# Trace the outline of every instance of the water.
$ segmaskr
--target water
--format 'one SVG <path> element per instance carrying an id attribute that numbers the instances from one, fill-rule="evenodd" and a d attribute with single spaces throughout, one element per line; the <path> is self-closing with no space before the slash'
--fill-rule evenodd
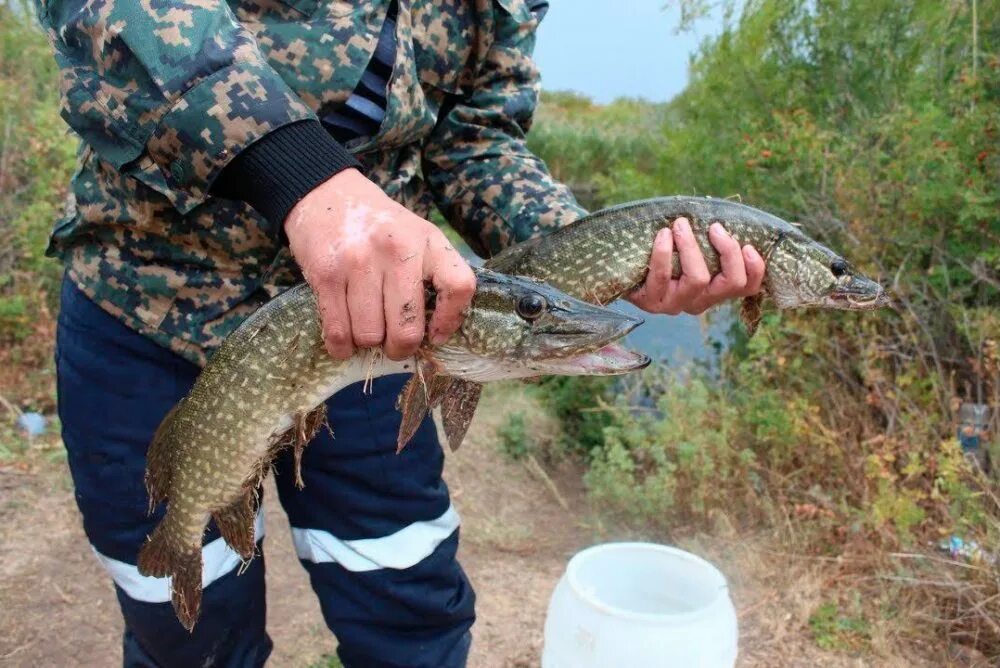
<path id="1" fill-rule="evenodd" d="M 709 362 L 715 358 L 719 345 L 724 347 L 728 331 L 734 319 L 731 307 L 720 307 L 708 315 L 694 316 L 683 314 L 676 316 L 657 315 L 646 313 L 628 302 L 620 300 L 611 307 L 644 318 L 646 322 L 626 337 L 626 341 L 629 346 L 645 353 L 657 361 L 675 367 L 697 362 Z"/>

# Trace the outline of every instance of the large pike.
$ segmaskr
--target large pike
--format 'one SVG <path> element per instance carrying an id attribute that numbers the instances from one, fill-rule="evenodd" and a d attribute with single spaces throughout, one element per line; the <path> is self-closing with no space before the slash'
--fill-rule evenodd
<path id="1" fill-rule="evenodd" d="M 857 310 L 872 310 L 887 306 L 891 300 L 880 285 L 860 273 L 845 258 L 807 236 L 801 228 L 771 214 L 734 201 L 699 197 L 663 197 L 624 204 L 598 211 L 548 235 L 513 246 L 486 262 L 486 266 L 498 272 L 535 277 L 579 298 L 605 305 L 639 287 L 645 279 L 656 234 L 682 216 L 688 219 L 713 276 L 720 271 L 719 255 L 709 241 L 709 225 L 718 221 L 741 245 L 753 245 L 766 260 L 766 273 L 760 295 L 744 299 L 740 317 L 752 334 L 759 322 L 762 300 L 769 298 L 781 309 L 808 307 Z M 672 267 L 674 279 L 680 275 L 681 268 L 675 249 Z"/>
<path id="2" fill-rule="evenodd" d="M 325 422 L 325 400 L 346 385 L 381 375 L 418 371 L 400 399 L 405 425 L 420 424 L 430 405 L 441 405 L 443 420 L 452 442 L 457 429 L 464 433 L 476 404 L 480 382 L 554 374 L 618 375 L 647 365 L 649 359 L 611 344 L 641 323 L 638 319 L 572 298 L 535 280 L 509 277 L 478 269 L 476 294 L 459 330 L 443 345 L 421 347 L 418 358 L 400 362 L 385 360 L 378 349 L 364 349 L 345 362 L 331 358 L 324 347 L 314 294 L 304 283 L 266 303 L 228 336 L 198 377 L 189 395 L 179 402 L 163 420 L 148 451 L 146 481 L 151 507 L 166 499 L 168 511 L 139 553 L 138 568 L 143 575 L 172 576 L 172 603 L 183 626 L 192 629 L 199 615 L 202 583 L 202 536 L 212 517 L 226 542 L 246 560 L 252 557 L 255 549 L 254 522 L 259 487 L 279 449 L 294 447 L 297 483 L 302 449 Z"/>

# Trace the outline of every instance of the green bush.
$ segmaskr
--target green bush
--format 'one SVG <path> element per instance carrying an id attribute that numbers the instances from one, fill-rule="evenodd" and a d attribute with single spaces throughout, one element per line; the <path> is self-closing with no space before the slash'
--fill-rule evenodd
<path id="1" fill-rule="evenodd" d="M 517 460 L 522 458 L 530 452 L 531 446 L 524 412 L 518 411 L 508 415 L 505 421 L 498 430 L 497 435 L 500 440 L 501 450 L 512 459 Z"/>
<path id="2" fill-rule="evenodd" d="M 604 445 L 604 429 L 613 423 L 613 415 L 602 407 L 615 383 L 615 379 L 596 377 L 569 377 L 557 376 L 542 379 L 539 384 L 540 395 L 547 406 L 562 423 L 562 437 L 564 449 L 569 452 L 586 453 Z"/>
<path id="3" fill-rule="evenodd" d="M 61 270 L 58 263 L 44 257 L 48 234 L 62 212 L 62 202 L 73 166 L 76 143 L 59 116 L 59 94 L 57 68 L 45 36 L 31 21 L 27 3 L 0 3 L 0 213 L 0 340 L 24 340 L 30 324 L 44 318 L 54 305 Z"/>
<path id="4" fill-rule="evenodd" d="M 1000 430 L 1000 189 L 1000 1 L 764 0 L 742 2 L 683 2 L 686 10 L 721 4 L 732 10 L 723 33 L 705 42 L 691 65 L 691 81 L 677 99 L 634 112 L 655 120 L 655 128 L 632 117 L 622 129 L 584 100 L 557 96 L 544 99 L 533 145 L 561 177 L 585 188 L 597 206 L 666 193 L 733 196 L 794 221 L 891 287 L 899 301 L 896 311 L 861 314 L 818 312 L 768 314 L 753 340 L 738 335 L 722 355 L 717 374 L 695 371 L 685 380 L 649 370 L 645 395 L 654 411 L 575 378 L 541 384 L 563 421 L 590 460 L 586 481 L 597 508 L 649 538 L 668 540 L 678 532 L 711 531 L 719 519 L 740 532 L 767 529 L 806 553 L 836 556 L 863 548 L 872 552 L 864 587 L 884 576 L 885 556 L 901 548 L 918 553 L 953 535 L 975 541 L 991 553 L 1000 540 L 1000 507 L 995 490 L 969 465 L 955 439 L 957 405 L 968 400 L 993 406 L 992 434 Z M 932 610 L 920 628 L 978 648 L 994 663 L 1000 655 L 995 567 L 949 566 L 933 557 L 905 573 L 895 588 L 872 592 L 879 602 L 830 602 L 816 609 L 809 626 L 821 647 L 842 650 L 865 649 L 878 606 Z"/>
<path id="5" fill-rule="evenodd" d="M 757 0 L 734 12 L 721 35 L 705 42 L 691 66 L 691 84 L 666 106 L 626 101 L 602 108 L 576 96 L 545 96 L 532 143 L 562 179 L 586 183 L 602 204 L 673 192 L 735 196 L 794 220 L 891 285 L 902 306 L 897 313 L 859 314 L 816 312 L 769 315 L 754 340 L 737 339 L 721 359 L 722 378 L 695 375 L 684 387 L 661 383 L 657 406 L 663 417 L 638 415 L 622 404 L 605 411 L 609 386 L 573 378 L 543 383 L 572 443 L 594 455 L 588 484 L 608 508 L 661 523 L 682 521 L 734 507 L 751 522 L 786 516 L 773 505 L 813 504 L 845 528 L 868 531 L 882 541 L 905 542 L 982 522 L 982 506 L 966 482 L 969 473 L 954 448 L 953 404 L 967 399 L 1000 405 L 996 345 L 1000 334 L 1000 210 L 1000 1 L 980 1 L 975 25 L 970 5 L 938 2 Z"/>

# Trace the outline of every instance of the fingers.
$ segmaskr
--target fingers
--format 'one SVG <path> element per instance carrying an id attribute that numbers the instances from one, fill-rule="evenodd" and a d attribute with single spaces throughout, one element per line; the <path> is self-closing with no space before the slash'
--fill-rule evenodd
<path id="1" fill-rule="evenodd" d="M 670 289 L 673 263 L 673 236 L 669 228 L 664 228 L 659 231 L 655 237 L 649 264 L 649 268 L 644 283 L 628 297 L 631 302 L 647 311 L 657 311 L 662 301 Z"/>
<path id="2" fill-rule="evenodd" d="M 643 285 L 627 298 L 636 305 L 649 312 L 675 315 L 684 312 L 696 315 L 725 300 L 754 295 L 760 291 L 766 269 L 764 260 L 752 246 L 742 246 L 719 224 L 713 224 L 709 229 L 709 240 L 718 253 L 720 260 L 720 272 L 713 278 L 687 219 L 679 218 L 674 223 L 672 230 L 661 230 L 655 241 L 648 274 Z M 671 279 L 673 247 L 677 250 L 681 271 L 680 279 Z"/>
<path id="3" fill-rule="evenodd" d="M 333 278 L 317 285 L 317 303 L 322 325 L 324 344 L 329 354 L 336 359 L 346 360 L 354 353 L 354 343 L 351 331 L 350 315 L 347 304 L 346 282 Z"/>
<path id="4" fill-rule="evenodd" d="M 709 235 L 710 241 L 718 252 L 720 258 L 721 272 L 713 278 L 706 292 L 706 296 L 719 300 L 742 295 L 747 283 L 747 274 L 741 248 L 738 242 L 726 232 L 721 224 L 715 223 L 710 226 Z"/>
<path id="5" fill-rule="evenodd" d="M 431 238 L 428 243 L 428 251 L 425 257 L 425 278 L 431 281 L 437 292 L 435 307 L 428 330 L 428 335 L 432 344 L 440 344 L 447 340 L 459 327 L 470 304 L 476 288 L 476 278 L 468 264 L 442 234 L 439 239 Z"/>
<path id="6" fill-rule="evenodd" d="M 383 349 L 387 357 L 393 360 L 401 360 L 414 355 L 424 336 L 425 312 L 425 304 L 422 268 L 418 257 L 412 255 L 386 274 L 383 284 L 385 327 L 385 343 Z"/>
<path id="7" fill-rule="evenodd" d="M 679 307 L 686 312 L 696 314 L 705 309 L 698 310 L 698 299 L 710 284 L 711 276 L 700 248 L 687 219 L 679 218 L 674 222 L 673 229 L 674 243 L 678 251 L 682 273 L 670 298 L 674 307 Z"/>
<path id="8" fill-rule="evenodd" d="M 383 305 L 383 277 L 377 273 L 374 268 L 356 264 L 348 280 L 347 289 L 347 307 L 350 315 L 351 331 L 354 345 L 359 348 L 363 348 L 380 346 L 385 338 L 385 318 Z"/>
<path id="9" fill-rule="evenodd" d="M 475 290 L 475 275 L 437 227 L 395 202 L 357 170 L 344 170 L 311 190 L 287 216 L 285 227 L 291 250 L 309 285 L 314 289 L 323 324 L 324 341 L 332 356 L 343 359 L 349 357 L 355 348 L 381 347 L 390 358 L 399 359 L 411 355 L 423 340 L 425 320 L 424 280 L 431 280 L 439 293 L 430 333 L 438 340 L 448 338 L 460 324 Z"/>
<path id="10" fill-rule="evenodd" d="M 766 264 L 763 258 L 753 246 L 747 245 L 742 248 L 742 250 L 747 276 L 747 280 L 743 296 L 748 296 L 755 295 L 760 291 L 766 271 Z"/>
<path id="11" fill-rule="evenodd" d="M 712 278 L 707 288 L 693 300 L 686 312 L 698 314 L 725 300 L 745 295 L 747 280 L 747 273 L 742 250 L 739 244 L 724 228 L 721 224 L 715 223 L 709 227 L 709 240 L 718 253 L 720 261 L 720 272 Z"/>

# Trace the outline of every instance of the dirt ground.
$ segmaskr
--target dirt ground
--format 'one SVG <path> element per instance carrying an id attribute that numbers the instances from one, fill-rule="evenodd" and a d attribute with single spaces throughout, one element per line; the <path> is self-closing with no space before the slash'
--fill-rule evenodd
<path id="1" fill-rule="evenodd" d="M 464 448 L 449 458 L 446 472 L 455 503 L 463 517 L 461 560 L 478 592 L 478 619 L 470 667 L 539 666 L 544 616 L 549 596 L 569 557 L 580 548 L 614 536 L 588 510 L 579 471 L 567 464 L 543 474 L 532 461 L 513 461 L 499 452 L 494 431 L 510 408 L 510 392 L 488 393 Z M 120 666 L 120 619 L 112 586 L 89 549 L 75 508 L 67 472 L 55 445 L 19 465 L 0 466 L 0 666 Z M 916 665 L 885 656 L 876 661 L 844 653 L 822 652 L 810 638 L 807 619 L 821 598 L 826 564 L 769 553 L 754 541 L 732 538 L 685 545 L 713 560 L 729 577 L 740 621 L 740 666 L 823 666 Z M 269 630 L 276 644 L 270 665 L 306 668 L 334 650 L 335 641 L 324 626 L 305 573 L 295 558 L 285 518 L 271 488 L 266 495 L 269 611 Z"/>

